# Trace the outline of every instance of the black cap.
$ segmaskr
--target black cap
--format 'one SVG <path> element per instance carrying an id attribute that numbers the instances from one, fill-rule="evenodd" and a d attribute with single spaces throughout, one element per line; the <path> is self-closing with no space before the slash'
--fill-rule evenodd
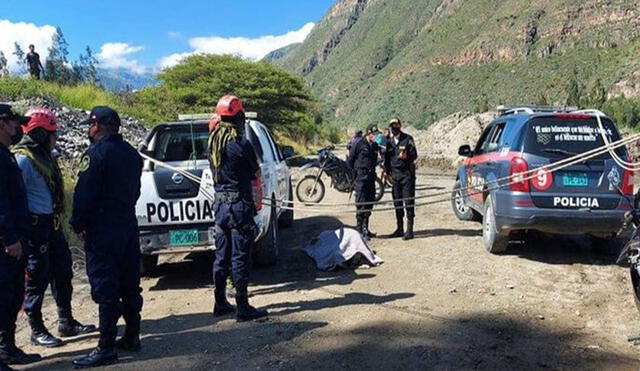
<path id="1" fill-rule="evenodd" d="M 13 112 L 10 105 L 4 104 L 0 104 L 0 120 L 17 120 L 21 125 L 25 125 L 30 121 L 30 117 L 18 115 Z"/>
<path id="2" fill-rule="evenodd" d="M 380 132 L 377 125 L 375 124 L 370 124 L 367 128 L 366 130 L 366 134 L 375 134 Z"/>
<path id="3" fill-rule="evenodd" d="M 89 125 L 95 122 L 101 125 L 120 126 L 121 122 L 120 118 L 117 112 L 111 108 L 106 106 L 95 106 L 90 113 L 89 118 L 80 122 L 79 125 Z"/>

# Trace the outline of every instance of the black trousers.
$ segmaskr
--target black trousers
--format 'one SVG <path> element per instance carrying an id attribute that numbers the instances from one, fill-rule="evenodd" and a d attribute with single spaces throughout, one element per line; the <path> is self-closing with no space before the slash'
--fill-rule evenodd
<path id="1" fill-rule="evenodd" d="M 143 304 L 140 285 L 140 262 L 141 256 L 139 242 L 139 233 L 136 225 L 112 225 L 115 223 L 107 223 L 102 227 L 88 232 L 85 245 L 87 269 L 93 301 L 99 305 L 99 322 L 100 336 L 98 346 L 104 349 L 110 349 L 114 347 L 117 334 L 117 323 L 120 316 L 124 318 L 126 325 L 126 331 L 125 336 L 139 336 L 141 318 L 140 314 Z"/>
<path id="2" fill-rule="evenodd" d="M 15 340 L 16 322 L 24 297 L 24 261 L 13 258 L 6 254 L 4 246 L 0 245 L 0 353 L 10 353 L 15 345 Z"/>
<path id="3" fill-rule="evenodd" d="M 415 173 L 402 173 L 398 174 L 392 174 L 393 183 L 392 192 L 396 216 L 397 219 L 403 219 L 405 215 L 405 209 L 406 211 L 406 216 L 412 220 L 415 216 L 415 200 L 413 199 L 415 196 L 416 178 Z M 404 200 L 409 198 L 411 200 Z"/>
<path id="4" fill-rule="evenodd" d="M 33 224 L 29 234 L 28 251 L 26 269 L 26 276 L 24 310 L 34 325 L 41 327 L 37 330 L 43 330 L 44 325 L 41 310 L 46 290 L 51 284 L 52 293 L 57 305 L 60 320 L 72 320 L 71 300 L 73 291 L 72 282 L 73 275 L 72 268 L 72 258 L 66 238 L 61 229 L 55 230 L 52 216 L 37 217 L 37 222 Z"/>
<path id="5" fill-rule="evenodd" d="M 373 206 L 372 202 L 375 202 L 375 182 L 376 176 L 375 169 L 369 170 L 365 170 L 357 169 L 354 187 L 356 198 L 356 203 L 369 203 L 371 204 L 359 205 L 356 206 L 356 218 L 359 220 L 365 218 L 370 217 Z"/>

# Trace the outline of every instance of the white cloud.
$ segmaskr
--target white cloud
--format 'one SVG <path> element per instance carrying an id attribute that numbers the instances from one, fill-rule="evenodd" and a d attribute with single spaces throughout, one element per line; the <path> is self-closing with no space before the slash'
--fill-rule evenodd
<path id="1" fill-rule="evenodd" d="M 238 37 L 224 38 L 215 36 L 209 37 L 197 37 L 189 40 L 189 44 L 193 51 L 185 53 L 178 53 L 170 55 L 161 59 L 160 64 L 160 68 L 165 68 L 170 67 L 178 63 L 184 58 L 194 54 L 226 54 L 237 55 L 245 59 L 256 60 L 260 59 L 272 51 L 291 44 L 303 42 L 316 24 L 308 23 L 298 30 L 291 31 L 281 35 L 268 35 L 252 39 L 243 37 Z"/>
<path id="2" fill-rule="evenodd" d="M 141 46 L 135 46 L 125 43 L 107 43 L 102 45 L 100 52 L 97 55 L 101 67 L 109 69 L 125 68 L 135 73 L 144 73 L 147 68 L 142 65 L 135 59 L 130 59 L 131 55 L 141 51 L 145 48 Z"/>
<path id="3" fill-rule="evenodd" d="M 52 38 L 57 28 L 49 25 L 39 26 L 32 23 L 19 22 L 15 23 L 8 20 L 0 20 L 0 49 L 4 54 L 8 61 L 10 69 L 15 70 L 17 66 L 17 59 L 13 54 L 15 49 L 14 44 L 16 42 L 20 45 L 24 52 L 28 53 L 28 45 L 33 44 L 36 50 L 40 55 L 43 65 L 48 54 L 47 49 L 52 45 Z"/>

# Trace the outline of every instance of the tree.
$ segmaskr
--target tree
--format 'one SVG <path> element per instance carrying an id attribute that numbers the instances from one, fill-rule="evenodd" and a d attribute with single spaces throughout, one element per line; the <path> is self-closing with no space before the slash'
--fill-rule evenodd
<path id="1" fill-rule="evenodd" d="M 178 112 L 185 113 L 213 112 L 219 98 L 224 94 L 233 93 L 242 98 L 248 110 L 258 112 L 260 121 L 269 126 L 287 130 L 294 137 L 306 137 L 310 122 L 315 125 L 314 113 L 314 99 L 301 78 L 275 66 L 261 62 L 250 62 L 234 56 L 195 55 L 185 59 L 179 64 L 165 70 L 158 75 L 158 79 L 162 82 L 161 86 L 144 89 L 143 96 L 150 100 L 158 99 L 153 92 L 164 97 L 169 96 L 169 102 L 163 97 L 162 102 L 165 110 L 170 105 L 174 106 Z"/>
<path id="2" fill-rule="evenodd" d="M 52 38 L 52 44 L 48 51 L 49 54 L 45 65 L 46 77 L 47 80 L 57 82 L 63 84 L 70 84 L 75 82 L 75 77 L 71 68 L 69 68 L 68 53 L 68 44 L 59 26 Z"/>
<path id="3" fill-rule="evenodd" d="M 13 55 L 16 56 L 18 69 L 18 74 L 22 75 L 27 73 L 25 57 L 25 54 L 23 50 L 17 42 L 14 42 L 14 50 Z"/>
<path id="4" fill-rule="evenodd" d="M 2 51 L 0 51 L 0 77 L 3 77 L 8 76 L 9 72 L 8 71 L 8 61 Z"/>
<path id="5" fill-rule="evenodd" d="M 73 70 L 77 81 L 87 83 L 94 85 L 98 84 L 98 79 L 97 66 L 99 62 L 93 53 L 90 47 L 87 45 L 84 54 L 81 54 L 78 62 L 73 62 Z"/>
<path id="6" fill-rule="evenodd" d="M 567 94 L 567 99 L 566 103 L 568 107 L 569 106 L 580 107 L 580 103 L 582 94 L 582 89 L 579 84 L 577 78 L 577 72 L 578 71 L 574 70 L 566 85 L 565 90 Z"/>
<path id="7" fill-rule="evenodd" d="M 604 88 L 600 79 L 596 78 L 589 88 L 586 96 L 582 97 L 581 101 L 583 107 L 588 108 L 601 109 L 607 100 L 607 96 L 605 88 Z"/>

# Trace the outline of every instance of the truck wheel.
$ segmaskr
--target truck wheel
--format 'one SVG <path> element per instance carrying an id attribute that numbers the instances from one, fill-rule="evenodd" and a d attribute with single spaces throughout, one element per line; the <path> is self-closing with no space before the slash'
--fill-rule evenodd
<path id="1" fill-rule="evenodd" d="M 255 253 L 254 257 L 256 264 L 264 266 L 274 266 L 277 262 L 279 253 L 278 238 L 278 226 L 277 215 L 275 207 L 271 207 L 271 212 L 268 229 L 265 235 L 258 242 L 255 247 Z"/>
<path id="2" fill-rule="evenodd" d="M 375 182 L 375 201 L 378 202 L 383 198 L 385 191 L 385 185 L 383 181 L 380 178 L 376 177 Z"/>
<path id="3" fill-rule="evenodd" d="M 142 255 L 140 263 L 140 277 L 150 277 L 155 271 L 157 267 L 158 261 L 158 255 Z"/>
<path id="4" fill-rule="evenodd" d="M 292 226 L 294 221 L 294 210 L 284 209 L 281 214 L 279 221 L 279 226 L 284 228 L 288 228 Z M 290 201 L 282 206 L 284 206 L 293 208 L 293 189 L 290 181 L 289 183 L 289 196 L 287 201 Z"/>
<path id="5" fill-rule="evenodd" d="M 492 197 L 489 195 L 485 201 L 484 207 L 483 230 L 483 239 L 486 250 L 493 254 L 498 254 L 503 252 L 507 249 L 509 241 L 509 236 L 500 233 L 496 224 L 494 206 L 493 208 Z"/>
<path id="6" fill-rule="evenodd" d="M 308 175 L 299 181 L 296 188 L 296 193 L 298 200 L 306 204 L 313 203 L 317 203 L 321 202 L 324 197 L 325 193 L 325 188 L 324 184 L 321 179 L 316 180 L 316 176 Z"/>
<path id="7" fill-rule="evenodd" d="M 470 207 L 465 204 L 459 180 L 457 180 L 454 185 L 454 189 L 451 196 L 452 208 L 456 216 L 459 220 L 466 221 L 481 221 L 482 217 L 479 213 Z"/>

